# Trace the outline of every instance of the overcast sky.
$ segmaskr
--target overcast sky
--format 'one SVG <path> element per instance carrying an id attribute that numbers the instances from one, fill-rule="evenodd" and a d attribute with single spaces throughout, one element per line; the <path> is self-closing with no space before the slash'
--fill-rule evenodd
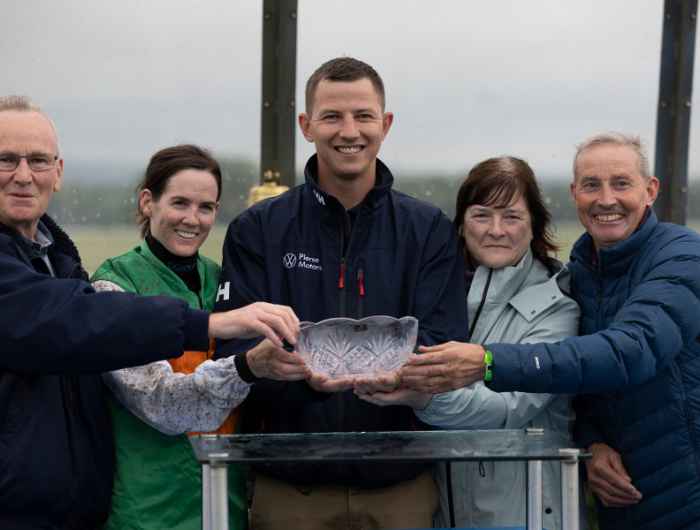
<path id="1" fill-rule="evenodd" d="M 334 56 L 352 55 L 373 65 L 385 79 L 388 110 L 395 112 L 395 123 L 380 155 L 397 173 L 430 169 L 453 174 L 463 173 L 480 159 L 499 154 L 512 154 L 527 159 L 540 175 L 568 175 L 575 143 L 601 130 L 620 130 L 640 134 L 648 143 L 653 159 L 663 0 L 353 0 L 299 0 L 297 106 L 303 106 L 303 84 L 318 64 Z M 58 123 L 66 163 L 94 158 L 144 163 L 157 148 L 183 141 L 199 143 L 222 153 L 259 158 L 262 0 L 122 0 L 115 2 L 88 0 L 4 0 L 0 27 L 1 93 L 27 93 L 43 105 Z M 691 173 L 700 173 L 699 141 L 696 125 L 691 132 Z M 313 149 L 297 134 L 297 165 L 302 165 Z"/>

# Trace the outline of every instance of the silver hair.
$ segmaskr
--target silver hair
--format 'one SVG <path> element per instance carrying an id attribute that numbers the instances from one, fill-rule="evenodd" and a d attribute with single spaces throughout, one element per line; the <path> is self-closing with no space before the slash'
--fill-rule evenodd
<path id="1" fill-rule="evenodd" d="M 578 145 L 573 162 L 573 173 L 575 178 L 578 158 L 585 151 L 594 147 L 602 145 L 612 145 L 628 147 L 637 154 L 640 173 L 645 179 L 651 177 L 647 152 L 645 147 L 639 136 L 626 134 L 617 132 L 598 133 L 588 138 Z"/>
<path id="2" fill-rule="evenodd" d="M 46 118 L 53 129 L 56 141 L 57 151 L 60 151 L 57 129 L 52 119 L 42 110 L 40 106 L 35 103 L 27 96 L 15 95 L 9 95 L 7 96 L 0 96 L 0 112 L 12 111 L 17 112 L 35 112 L 40 114 Z"/>

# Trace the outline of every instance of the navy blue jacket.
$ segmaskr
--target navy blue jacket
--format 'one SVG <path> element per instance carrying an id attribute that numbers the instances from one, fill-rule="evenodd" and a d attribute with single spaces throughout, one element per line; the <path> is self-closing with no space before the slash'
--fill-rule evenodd
<path id="1" fill-rule="evenodd" d="M 494 345 L 494 379 L 491 387 L 497 390 L 580 392 L 596 393 L 578 397 L 576 439 L 583 448 L 595 442 L 604 442 L 620 453 L 634 484 L 644 494 L 641 503 L 625 508 L 599 508 L 601 529 L 688 530 L 700 527 L 700 236 L 687 228 L 660 222 L 651 211 L 643 224 L 630 238 L 596 254 L 589 235 L 582 236 L 574 247 L 569 268 L 572 275 L 572 294 L 582 308 L 581 335 L 559 343 L 515 348 L 502 345 Z"/>
<path id="2" fill-rule="evenodd" d="M 430 345 L 450 340 L 464 339 L 467 333 L 466 300 L 462 262 L 458 255 L 455 233 L 449 221 L 439 209 L 391 189 L 393 177 L 387 167 L 378 160 L 376 184 L 360 205 L 353 208 L 354 223 L 341 204 L 317 186 L 315 155 L 306 166 L 306 183 L 280 196 L 255 205 L 244 212 L 230 224 L 224 245 L 223 265 L 217 310 L 236 308 L 259 300 L 291 306 L 302 321 L 317 321 L 336 316 L 359 317 L 384 314 L 397 317 L 412 315 L 419 319 L 419 344 Z M 255 384 L 245 403 L 245 428 L 250 431 L 276 432 L 391 431 L 415 428 L 418 421 L 408 406 L 378 407 L 360 400 L 350 391 L 333 394 L 317 393 L 305 382 L 278 382 L 265 380 Z M 332 483 L 367 487 L 384 485 L 416 476 L 424 466 L 388 465 L 380 466 L 325 466 L 309 468 L 292 465 L 266 471 L 291 483 Z M 217 355 L 231 355 L 249 348 L 250 342 L 235 340 L 218 345 Z"/>
<path id="3" fill-rule="evenodd" d="M 3 316 L 0 330 L 0 526 L 3 530 L 98 529 L 108 514 L 114 466 L 113 433 L 100 372 L 146 363 L 171 357 L 184 349 L 206 344 L 207 314 L 189 310 L 184 302 L 163 297 L 138 297 L 122 293 L 95 293 L 88 282 L 74 244 L 46 215 L 42 220 L 52 233 L 54 241 L 49 253 L 56 277 L 37 272 L 17 242 L 18 235 L 0 224 L 0 306 Z"/>

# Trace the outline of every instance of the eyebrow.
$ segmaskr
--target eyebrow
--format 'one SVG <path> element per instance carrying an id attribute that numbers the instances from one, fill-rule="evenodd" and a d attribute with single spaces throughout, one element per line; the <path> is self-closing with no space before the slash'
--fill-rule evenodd
<path id="1" fill-rule="evenodd" d="M 190 202 L 194 201 L 190 198 L 185 196 L 175 195 L 171 197 L 171 200 L 182 200 Z M 205 201 L 201 204 L 216 204 L 216 201 Z"/>
<path id="2" fill-rule="evenodd" d="M 496 210 L 502 210 L 507 213 L 524 213 L 528 211 L 527 208 L 523 208 L 507 207 L 506 208 L 494 207 L 479 205 L 472 205 L 468 208 L 480 212 L 490 212 Z"/>

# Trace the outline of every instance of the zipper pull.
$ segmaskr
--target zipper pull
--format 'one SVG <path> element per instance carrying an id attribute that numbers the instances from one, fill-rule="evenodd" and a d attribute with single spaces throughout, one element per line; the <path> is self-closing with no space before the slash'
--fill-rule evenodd
<path id="1" fill-rule="evenodd" d="M 338 289 L 344 289 L 345 285 L 345 277 L 346 267 L 345 258 L 342 258 L 340 265 L 340 268 L 338 284 Z"/>
<path id="2" fill-rule="evenodd" d="M 364 272 L 362 268 L 361 267 L 358 271 L 357 276 L 358 286 L 359 296 L 364 298 L 365 294 Z"/>

